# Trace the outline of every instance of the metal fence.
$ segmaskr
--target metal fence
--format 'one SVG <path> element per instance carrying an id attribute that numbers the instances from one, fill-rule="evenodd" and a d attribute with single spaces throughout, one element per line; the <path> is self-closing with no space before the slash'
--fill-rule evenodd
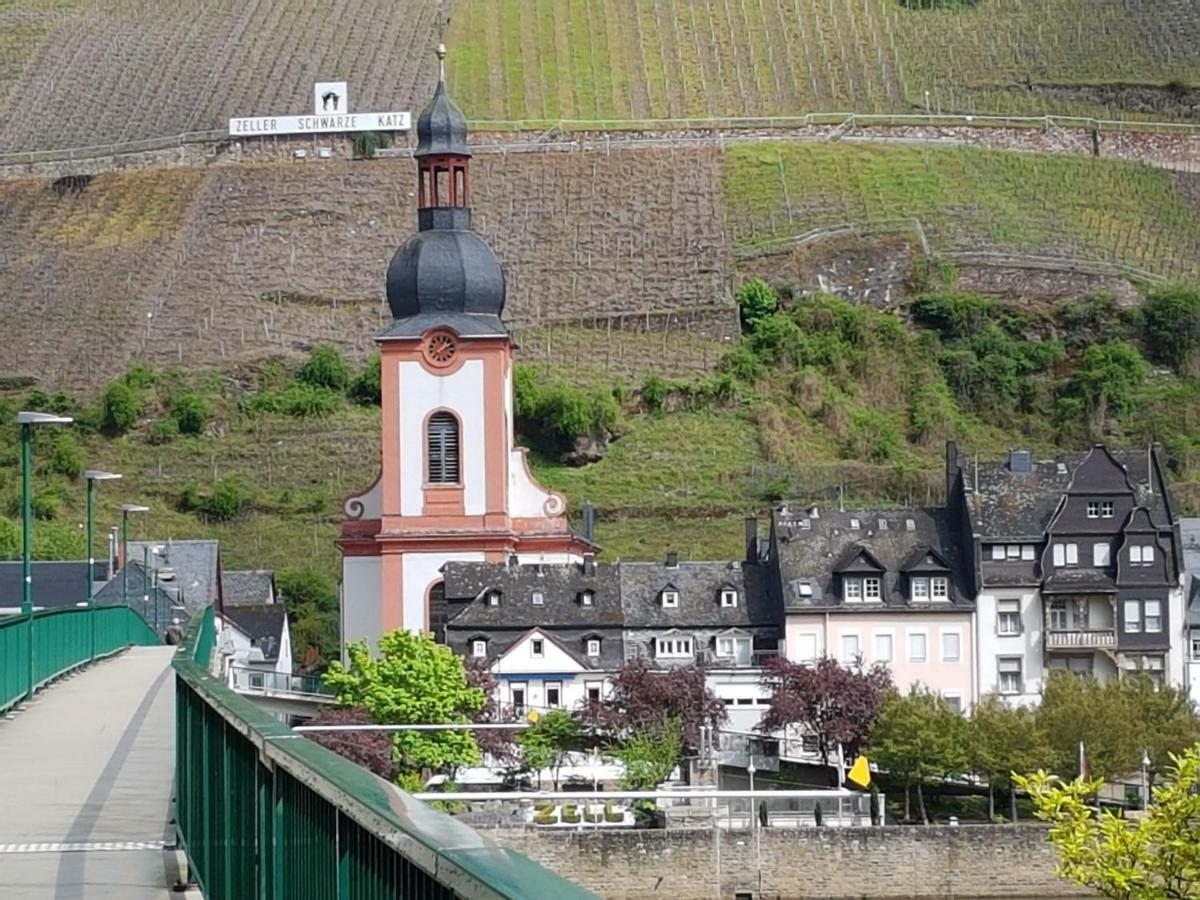
<path id="1" fill-rule="evenodd" d="M 238 665 L 229 665 L 227 672 L 227 681 L 229 686 L 240 693 L 285 694 L 324 698 L 333 701 L 333 694 L 323 683 L 319 676 L 301 675 L 282 673 Z"/>
<path id="2" fill-rule="evenodd" d="M 52 680 L 78 667 L 132 645 L 153 645 L 159 643 L 157 637 L 138 614 L 125 605 L 91 609 L 74 607 L 37 611 L 30 617 L 18 614 L 0 617 L 0 713 L 25 699 Z M 32 661 L 29 654 L 32 635 Z"/>
<path id="3" fill-rule="evenodd" d="M 301 736 L 257 708 L 211 674 L 208 667 L 215 639 L 212 609 L 194 620 L 176 658 L 176 816 L 179 842 L 188 855 L 190 876 L 211 900 L 303 897 L 315 900 L 371 900 L 375 898 L 506 898 L 551 897 L 562 900 L 594 896 L 507 849 L 499 848 L 463 824 L 432 809 L 377 776 Z"/>

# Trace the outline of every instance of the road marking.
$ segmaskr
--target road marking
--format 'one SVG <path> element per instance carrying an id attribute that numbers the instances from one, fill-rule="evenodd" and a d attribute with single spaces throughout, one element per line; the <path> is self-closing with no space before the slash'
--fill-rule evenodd
<path id="1" fill-rule="evenodd" d="M 0 854 L 62 853 L 75 852 L 97 852 L 162 850 L 165 845 L 163 840 L 155 841 L 119 841 L 97 842 L 37 842 L 0 844 Z"/>

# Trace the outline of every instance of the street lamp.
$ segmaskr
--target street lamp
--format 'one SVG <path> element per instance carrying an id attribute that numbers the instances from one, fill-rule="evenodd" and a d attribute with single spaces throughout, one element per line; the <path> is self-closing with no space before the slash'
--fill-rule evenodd
<path id="1" fill-rule="evenodd" d="M 754 761 L 753 747 L 751 745 L 750 752 L 750 758 L 747 767 L 747 771 L 749 779 L 749 789 L 751 794 L 749 806 L 749 816 L 752 828 L 757 828 L 757 821 L 753 795 L 754 791 L 754 777 L 757 770 Z"/>
<path id="2" fill-rule="evenodd" d="M 86 484 L 86 506 L 87 578 L 87 606 L 89 610 L 90 626 L 90 659 L 94 661 L 96 653 L 96 629 L 94 595 L 94 494 L 95 482 L 121 479 L 121 475 L 100 470 L 89 469 L 84 472 Z"/>
<path id="3" fill-rule="evenodd" d="M 32 545 L 31 541 L 32 523 L 32 437 L 33 427 L 39 425 L 66 425 L 72 423 L 73 418 L 34 411 L 21 411 L 15 416 L 20 428 L 22 476 L 22 552 L 23 574 L 22 612 L 26 620 L 27 658 L 27 692 L 24 699 L 31 699 L 34 688 L 33 605 L 32 600 Z"/>
<path id="4" fill-rule="evenodd" d="M 124 606 L 129 607 L 128 582 L 128 520 L 130 514 L 149 512 L 149 506 L 138 504 L 128 503 L 122 505 L 120 509 L 122 514 L 122 533 L 121 537 L 122 543 L 121 565 L 122 583 L 122 601 Z"/>

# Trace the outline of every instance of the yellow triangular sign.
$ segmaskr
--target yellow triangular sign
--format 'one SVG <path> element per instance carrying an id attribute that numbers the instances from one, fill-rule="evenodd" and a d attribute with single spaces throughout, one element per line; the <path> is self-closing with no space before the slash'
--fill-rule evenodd
<path id="1" fill-rule="evenodd" d="M 847 775 L 847 779 L 864 788 L 869 785 L 871 779 L 868 759 L 863 755 L 859 755 Z"/>
<path id="2" fill-rule="evenodd" d="M 532 724 L 537 724 L 540 718 L 540 713 L 536 710 L 530 710 L 527 715 L 527 720 Z"/>

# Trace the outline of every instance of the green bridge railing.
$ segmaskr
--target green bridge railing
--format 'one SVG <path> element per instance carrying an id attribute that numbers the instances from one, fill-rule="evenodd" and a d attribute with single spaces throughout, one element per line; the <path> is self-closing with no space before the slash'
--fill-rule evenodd
<path id="1" fill-rule="evenodd" d="M 126 606 L 106 606 L 93 609 L 74 607 L 37 611 L 30 617 L 20 614 L 0 616 L 0 713 L 29 697 L 52 680 L 95 659 L 110 655 L 131 645 L 155 645 L 160 643 L 153 631 L 138 614 Z M 32 634 L 32 667 L 29 660 L 30 634 Z"/>
<path id="2" fill-rule="evenodd" d="M 208 668 L 215 639 L 212 608 L 194 621 L 173 663 L 176 674 L 176 817 L 179 843 L 188 856 L 190 877 L 210 900 L 346 900 L 462 898 L 581 900 L 595 896 L 511 851 L 498 847 L 468 827 L 412 798 L 394 785 L 296 733 L 212 676 Z"/>

